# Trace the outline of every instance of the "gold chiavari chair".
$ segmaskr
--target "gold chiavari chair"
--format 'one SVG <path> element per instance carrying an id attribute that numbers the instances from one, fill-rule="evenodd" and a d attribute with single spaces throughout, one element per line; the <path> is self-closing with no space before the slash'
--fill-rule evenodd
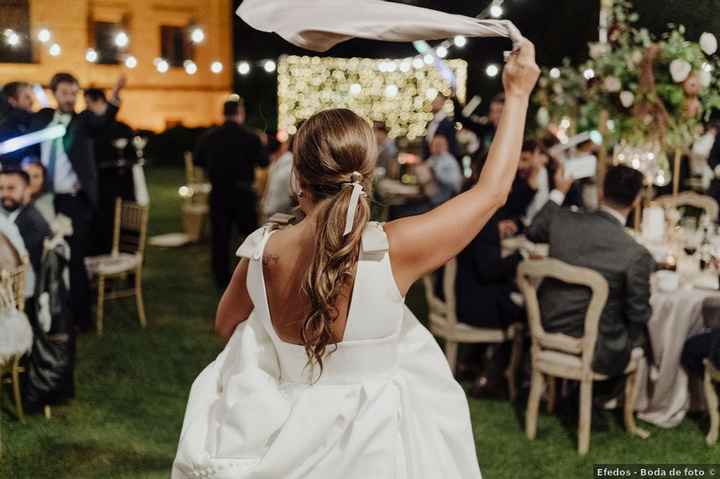
<path id="1" fill-rule="evenodd" d="M 122 201 L 119 197 L 116 202 L 112 253 L 108 255 L 87 258 L 86 263 L 89 275 L 96 280 L 97 286 L 96 324 L 98 336 L 103 334 L 104 308 L 105 301 L 135 296 L 139 321 L 142 327 L 146 327 L 146 321 L 142 285 L 143 266 L 149 214 L 148 207 Z M 128 279 L 129 275 L 133 277 L 133 288 L 127 289 L 106 291 L 106 286 L 112 286 L 113 281 Z"/>

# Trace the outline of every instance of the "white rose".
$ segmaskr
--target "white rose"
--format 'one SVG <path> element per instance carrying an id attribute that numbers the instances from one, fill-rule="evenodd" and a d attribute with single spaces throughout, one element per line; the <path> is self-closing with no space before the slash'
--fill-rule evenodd
<path id="1" fill-rule="evenodd" d="M 604 82 L 604 86 L 605 90 L 612 93 L 620 91 L 622 85 L 620 80 L 617 77 L 611 76 L 606 78 Z"/>
<path id="2" fill-rule="evenodd" d="M 681 83 L 685 81 L 688 77 L 692 70 L 692 66 L 686 61 L 682 59 L 676 59 L 671 62 L 670 67 L 670 72 L 673 79 L 676 83 Z"/>
<path id="3" fill-rule="evenodd" d="M 634 100 L 635 98 L 633 93 L 629 91 L 624 91 L 620 93 L 620 99 L 621 103 L 625 108 L 629 108 L 634 104 Z"/>
<path id="4" fill-rule="evenodd" d="M 717 52 L 718 48 L 718 41 L 714 34 L 706 32 L 701 35 L 700 40 L 700 45 L 703 51 L 708 55 L 712 55 Z"/>
<path id="5" fill-rule="evenodd" d="M 634 64 L 637 65 L 641 63 L 643 59 L 643 53 L 642 51 L 638 49 L 639 50 L 634 50 L 631 56 L 631 59 Z"/>
<path id="6" fill-rule="evenodd" d="M 705 88 L 709 87 L 712 81 L 712 73 L 703 69 L 699 73 L 699 78 L 701 85 Z"/>
<path id="7" fill-rule="evenodd" d="M 541 127 L 545 127 L 549 124 L 550 118 L 548 110 L 544 107 L 542 107 L 538 110 L 536 118 L 537 122 Z"/>
<path id="8" fill-rule="evenodd" d="M 590 55 L 594 60 L 605 54 L 609 52 L 609 47 L 607 44 L 595 43 L 590 45 Z"/>

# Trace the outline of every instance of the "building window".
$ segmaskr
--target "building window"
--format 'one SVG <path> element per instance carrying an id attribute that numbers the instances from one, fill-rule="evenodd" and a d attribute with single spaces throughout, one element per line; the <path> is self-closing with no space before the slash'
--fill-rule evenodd
<path id="1" fill-rule="evenodd" d="M 30 28 L 30 9 L 28 0 L 0 0 L 0 63 L 33 63 L 32 46 L 32 40 Z"/>
<path id="2" fill-rule="evenodd" d="M 112 65 L 120 63 L 127 47 L 127 42 L 119 42 L 119 35 L 125 34 L 125 39 L 128 38 L 122 24 L 109 22 L 96 21 L 93 25 L 95 50 L 97 51 L 97 63 L 101 64 Z"/>
<path id="3" fill-rule="evenodd" d="M 185 60 L 194 60 L 195 53 L 193 45 L 185 27 L 169 26 L 161 26 L 161 56 L 173 67 L 182 67 Z"/>

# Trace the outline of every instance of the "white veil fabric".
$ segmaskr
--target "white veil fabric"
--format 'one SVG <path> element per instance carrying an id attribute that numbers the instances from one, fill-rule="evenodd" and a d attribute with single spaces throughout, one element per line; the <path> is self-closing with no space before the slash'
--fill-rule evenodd
<path id="1" fill-rule="evenodd" d="M 379 0 L 244 0 L 235 13 L 256 30 L 276 33 L 289 42 L 309 50 L 324 52 L 336 45 L 352 38 L 361 38 L 397 42 L 410 42 L 420 40 L 438 40 L 460 35 L 471 37 L 497 37 L 510 38 L 516 47 L 523 38 L 519 30 L 509 20 L 482 20 L 466 16 L 451 14 L 429 9 Z"/>

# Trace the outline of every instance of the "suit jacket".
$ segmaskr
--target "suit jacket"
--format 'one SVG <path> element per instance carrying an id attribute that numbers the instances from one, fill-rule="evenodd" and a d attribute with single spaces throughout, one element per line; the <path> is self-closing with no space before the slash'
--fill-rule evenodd
<path id="1" fill-rule="evenodd" d="M 533 242 L 545 242 L 550 244 L 550 256 L 572 265 L 597 270 L 609 283 L 609 296 L 599 322 L 597 342 L 594 355 L 593 368 L 597 372 L 612 376 L 621 374 L 628 362 L 632 348 L 645 338 L 646 324 L 651 317 L 650 294 L 650 276 L 655 268 L 655 263 L 650 253 L 625 232 L 624 226 L 610 214 L 601 210 L 594 212 L 575 212 L 561 208 L 549 201 L 540 212 L 526 232 L 527 237 Z M 584 336 L 584 322 L 591 295 L 588 288 L 570 285 L 547 278 L 538 290 L 543 324 L 548 332 L 565 334 L 576 337 Z"/>
<path id="2" fill-rule="evenodd" d="M 80 183 L 81 191 L 86 195 L 93 207 L 98 205 L 98 175 L 94 152 L 94 138 L 101 134 L 104 130 L 117 115 L 118 107 L 109 102 L 105 115 L 97 115 L 88 110 L 78 113 L 74 113 L 68 126 L 66 134 L 63 139 L 63 144 L 66 152 Z M 50 108 L 44 108 L 33 115 L 31 130 L 35 131 L 46 128 L 54 118 L 55 110 Z M 37 156 L 40 157 L 40 146 L 37 145 Z"/>
<path id="3" fill-rule="evenodd" d="M 711 345 L 711 349 L 709 357 L 716 369 L 720 369 L 720 329 L 715 329 L 710 333 L 712 338 Z"/>
<path id="4" fill-rule="evenodd" d="M 252 191 L 252 187 L 255 177 L 255 167 L 267 167 L 270 161 L 258 135 L 247 127 L 233 122 L 225 122 L 224 124 L 208 131 L 200 138 L 194 153 L 194 163 L 205 168 L 213 188 L 210 197 L 211 205 L 228 205 L 237 203 L 237 191 Z"/>
<path id="5" fill-rule="evenodd" d="M 49 225 L 37 209 L 31 203 L 22 208 L 15 221 L 28 253 L 31 264 L 37 278 L 40 272 L 42 261 L 44 244 L 44 240 L 52 235 Z"/>
<path id="6" fill-rule="evenodd" d="M 522 215 L 535 194 L 524 179 L 516 177 L 506 205 L 493 216 L 481 231 L 457 257 L 458 266 L 455 285 L 458 317 L 461 322 L 479 327 L 494 328 L 505 328 L 513 322 L 522 321 L 522 309 L 511 301 L 510 295 L 515 289 L 515 277 L 518 264 L 522 260 L 522 256 L 518 254 L 503 258 L 501 242 L 498 225 L 501 220 L 515 219 Z"/>
<path id="7" fill-rule="evenodd" d="M 33 114 L 29 112 L 13 107 L 8 104 L 5 112 L 0 117 L 0 142 L 5 141 L 29 132 Z M 5 168 L 16 168 L 20 166 L 22 160 L 27 156 L 32 154 L 31 148 L 25 148 L 9 153 L 0 156 L 0 161 Z"/>

